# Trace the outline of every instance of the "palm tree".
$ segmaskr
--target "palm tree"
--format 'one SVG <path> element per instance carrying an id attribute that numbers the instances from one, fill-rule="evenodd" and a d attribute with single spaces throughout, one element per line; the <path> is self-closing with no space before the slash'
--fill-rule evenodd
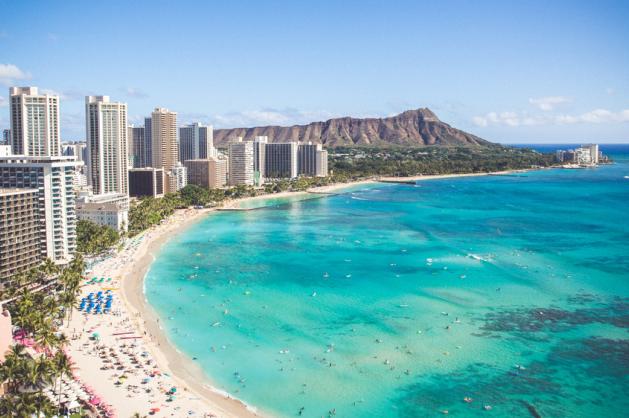
<path id="1" fill-rule="evenodd" d="M 48 319 L 45 323 L 46 325 L 41 328 L 37 333 L 35 338 L 36 342 L 44 348 L 50 350 L 54 348 L 59 348 L 60 344 L 59 338 L 53 330 L 52 325 Z"/>
<path id="2" fill-rule="evenodd" d="M 25 367 L 22 384 L 27 387 L 39 390 L 40 389 L 39 385 L 41 381 L 41 377 L 37 365 L 37 361 L 28 361 L 25 363 Z"/>
<path id="3" fill-rule="evenodd" d="M 76 299 L 76 295 L 72 289 L 66 289 L 66 291 L 61 294 L 59 298 L 59 303 L 64 309 L 65 315 L 68 320 L 68 325 L 71 318 L 73 311 L 74 306 L 75 308 L 77 297 Z"/>
<path id="4" fill-rule="evenodd" d="M 63 351 L 60 350 L 55 353 L 54 357 L 54 361 L 56 372 L 59 377 L 59 382 L 61 382 L 64 374 L 67 375 L 71 374 L 71 363 L 68 357 Z M 59 393 L 59 409 L 61 405 L 61 393 Z"/>
<path id="5" fill-rule="evenodd" d="M 59 268 L 53 261 L 48 258 L 46 258 L 40 267 L 40 271 L 42 271 L 48 277 L 53 275 L 59 273 Z"/>
<path id="6" fill-rule="evenodd" d="M 36 410 L 36 416 L 38 417 L 42 414 L 47 417 L 54 415 L 56 411 L 54 406 L 47 397 L 40 393 L 38 393 L 33 397 L 32 401 L 34 406 Z"/>
<path id="7" fill-rule="evenodd" d="M 36 401 L 37 394 L 26 392 L 24 393 L 20 393 L 16 398 L 16 415 L 19 417 L 29 418 L 37 412 Z"/>
<path id="8" fill-rule="evenodd" d="M 4 362 L 0 368 L 0 381 L 7 383 L 7 392 L 12 393 L 15 387 L 15 381 L 19 378 L 20 374 L 20 362 L 13 356 L 7 355 Z"/>
<path id="9" fill-rule="evenodd" d="M 10 417 L 14 416 L 14 414 L 18 412 L 17 404 L 17 400 L 15 396 L 11 394 L 4 394 L 0 399 L 0 415 L 4 417 Z"/>

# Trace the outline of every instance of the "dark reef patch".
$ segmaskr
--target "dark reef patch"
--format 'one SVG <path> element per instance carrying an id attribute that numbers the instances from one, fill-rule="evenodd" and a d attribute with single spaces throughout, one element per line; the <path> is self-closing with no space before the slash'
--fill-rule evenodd
<path id="1" fill-rule="evenodd" d="M 534 308 L 523 308 L 505 309 L 487 313 L 483 318 L 484 324 L 479 328 L 486 332 L 528 333 L 545 332 L 561 332 L 566 331 L 576 326 L 596 323 L 613 325 L 625 329 L 629 329 L 629 299 L 617 297 L 606 303 L 598 303 L 591 307 L 567 310 L 554 307 Z M 578 295 L 568 300 L 575 304 L 585 304 L 588 297 Z"/>

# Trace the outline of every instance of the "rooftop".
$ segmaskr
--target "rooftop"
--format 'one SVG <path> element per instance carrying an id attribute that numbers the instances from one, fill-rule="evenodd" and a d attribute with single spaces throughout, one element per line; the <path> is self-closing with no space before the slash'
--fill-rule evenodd
<path id="1" fill-rule="evenodd" d="M 38 189 L 22 188 L 0 188 L 0 196 L 11 195 L 29 193 L 38 193 Z"/>

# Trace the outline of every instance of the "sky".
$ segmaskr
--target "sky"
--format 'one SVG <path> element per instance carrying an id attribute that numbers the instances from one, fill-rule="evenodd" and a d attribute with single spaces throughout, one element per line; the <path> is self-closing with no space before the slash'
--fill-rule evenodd
<path id="1" fill-rule="evenodd" d="M 502 143 L 629 142 L 629 1 L 438 1 L 293 1 L 89 1 L 0 0 L 0 129 L 9 127 L 8 87 L 29 85 L 60 94 L 62 139 L 75 141 L 85 138 L 85 95 L 108 95 L 113 100 L 128 103 L 130 121 L 139 125 L 155 106 L 177 111 L 179 123 L 208 122 L 217 128 L 299 124 L 342 116 L 386 117 L 412 108 L 429 107 L 445 122 L 489 140 Z"/>

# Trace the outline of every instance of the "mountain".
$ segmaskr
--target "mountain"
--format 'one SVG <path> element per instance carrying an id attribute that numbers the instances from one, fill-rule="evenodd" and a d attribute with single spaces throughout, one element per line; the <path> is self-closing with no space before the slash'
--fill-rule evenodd
<path id="1" fill-rule="evenodd" d="M 367 118 L 363 119 L 347 117 L 329 119 L 324 122 L 315 122 L 305 125 L 296 125 L 288 127 L 270 126 L 247 128 L 219 129 L 214 131 L 214 142 L 216 146 L 226 146 L 228 142 L 241 136 L 246 140 L 252 140 L 257 136 L 268 136 L 270 142 L 284 142 L 293 141 L 322 143 L 329 147 L 342 146 L 365 145 L 383 146 L 387 145 L 420 146 L 432 145 L 441 146 L 487 146 L 493 144 L 483 139 L 455 128 L 439 120 L 437 116 L 428 108 L 422 108 L 415 110 L 409 110 L 394 116 L 383 118 Z"/>

